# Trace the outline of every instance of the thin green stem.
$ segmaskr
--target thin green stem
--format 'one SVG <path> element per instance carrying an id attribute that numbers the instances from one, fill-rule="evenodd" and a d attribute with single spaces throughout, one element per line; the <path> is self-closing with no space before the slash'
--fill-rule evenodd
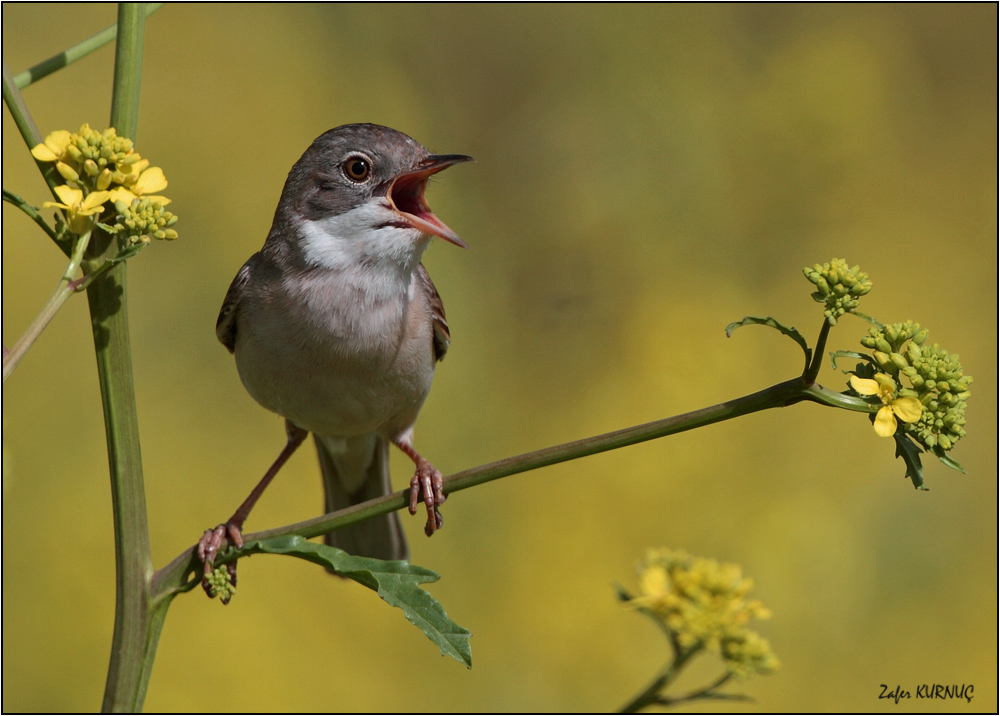
<path id="1" fill-rule="evenodd" d="M 704 699 L 743 701 L 751 701 L 752 699 L 746 695 L 721 693 L 714 691 L 731 679 L 735 675 L 731 672 L 726 672 L 709 685 L 700 689 L 675 697 L 658 696 L 652 703 L 656 705 L 671 707 L 681 703 Z"/>
<path id="2" fill-rule="evenodd" d="M 36 208 L 27 203 L 22 197 L 5 189 L 2 189 L 3 200 L 17 207 L 30 218 L 69 256 L 72 244 L 68 237 L 60 237 L 58 233 L 51 227 L 39 213 Z"/>
<path id="3" fill-rule="evenodd" d="M 5 383 L 9 376 L 58 311 L 74 291 L 66 282 L 60 281 L 59 285 L 45 306 L 25 332 L 3 357 L 2 366 L 2 382 Z"/>
<path id="4" fill-rule="evenodd" d="M 821 368 L 825 351 L 827 341 L 831 327 L 829 320 L 825 318 L 824 319 L 812 358 L 812 362 L 807 368 L 803 376 L 804 380 L 809 383 L 813 383 L 817 378 Z"/>
<path id="5" fill-rule="evenodd" d="M 152 570 L 127 313 L 126 266 L 121 262 L 90 283 L 87 289 L 106 426 L 112 494 L 116 553 L 116 608 L 113 641 L 102 710 L 106 712 L 138 712 L 142 707 L 166 608 L 154 608 L 149 591 Z M 119 8 L 111 123 L 121 135 L 136 138 L 146 10 L 139 4 L 121 3 Z M 85 260 L 88 269 L 98 268 L 117 243 L 102 232 L 97 235 Z"/>
<path id="6" fill-rule="evenodd" d="M 29 111 L 5 61 L 3 61 L 3 78 L 2 91 L 4 102 L 7 106 L 29 150 L 42 142 L 42 137 Z M 61 178 L 56 171 L 54 163 L 46 162 L 34 159 L 53 196 L 59 200 L 55 192 L 55 187 L 63 183 Z M 69 256 L 70 250 L 68 245 L 57 242 L 58 246 Z"/>
<path id="7" fill-rule="evenodd" d="M 59 70 L 97 50 L 116 39 L 119 27 L 116 23 L 88 39 L 21 72 L 13 78 L 17 87 L 21 89 Z M 146 3 L 145 15 L 147 18 L 162 7 L 165 3 Z"/>
<path id="8" fill-rule="evenodd" d="M 20 93 L 16 83 L 5 60 L 3 60 L 3 98 L 13 118 L 18 129 L 29 148 L 33 147 L 42 142 L 40 133 Z"/>
<path id="9" fill-rule="evenodd" d="M 52 296 L 39 314 L 21 337 L 3 358 L 2 369 L 2 382 L 4 383 L 26 353 L 48 325 L 57 312 L 71 295 L 80 288 L 73 283 L 73 278 L 80 267 L 84 253 L 90 241 L 91 231 L 78 238 L 69 263 Z"/>
<path id="10" fill-rule="evenodd" d="M 804 381 L 799 377 L 773 386 L 753 394 L 703 409 L 624 429 L 508 458 L 457 473 L 444 480 L 444 493 L 449 494 L 500 478 L 712 424 L 767 409 L 786 406 L 805 401 L 862 412 L 872 412 L 872 405 Z M 295 534 L 308 538 L 315 537 L 366 519 L 406 507 L 409 503 L 409 490 L 379 497 L 339 511 L 294 524 L 245 535 L 244 540 L 250 541 Z M 154 598 L 185 592 L 198 584 L 198 579 L 190 576 L 200 568 L 192 547 L 184 552 L 155 574 L 152 590 Z M 228 550 L 216 558 L 216 564 L 224 564 L 240 557 L 240 551 Z"/>
<path id="11" fill-rule="evenodd" d="M 644 689 L 619 711 L 619 713 L 636 713 L 648 706 L 657 702 L 659 693 L 673 682 L 686 662 L 700 651 L 700 647 L 684 651 L 676 652 L 674 658 L 664 666 Z"/>

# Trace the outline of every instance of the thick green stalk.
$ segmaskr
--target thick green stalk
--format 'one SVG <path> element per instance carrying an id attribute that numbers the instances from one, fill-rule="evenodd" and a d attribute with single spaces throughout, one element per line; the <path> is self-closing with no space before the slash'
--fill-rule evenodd
<path id="1" fill-rule="evenodd" d="M 624 429 L 508 458 L 457 473 L 444 480 L 444 492 L 448 494 L 503 477 L 685 431 L 771 408 L 784 407 L 804 400 L 860 412 L 875 412 L 873 406 L 857 398 L 843 395 L 806 381 L 800 377 L 773 386 L 753 394 L 703 409 Z M 410 491 L 406 490 L 387 495 L 332 513 L 294 524 L 245 535 L 244 540 L 250 541 L 294 534 L 309 538 L 408 506 Z M 185 551 L 154 575 L 152 591 L 154 598 L 169 597 L 191 589 L 199 583 L 197 572 L 200 566 L 192 548 Z M 227 552 L 215 560 L 218 565 L 240 557 L 239 552 Z"/>
<path id="2" fill-rule="evenodd" d="M 152 608 L 149 590 L 152 568 L 146 511 L 127 313 L 126 264 L 122 262 L 108 270 L 90 284 L 87 289 L 106 427 L 112 494 L 116 552 L 116 610 L 112 649 L 102 709 L 107 712 L 135 712 L 141 710 L 164 614 Z M 121 3 L 119 7 L 111 123 L 122 136 L 136 138 L 144 34 L 145 12 L 141 4 Z M 115 241 L 99 232 L 88 253 L 86 274 L 101 264 L 106 256 L 115 252 Z"/>
<path id="3" fill-rule="evenodd" d="M 116 39 L 119 25 L 115 24 L 70 48 L 39 63 L 30 68 L 19 73 L 13 78 L 17 87 L 21 89 L 59 70 L 97 50 Z M 164 3 L 145 3 L 145 16 L 148 17 L 162 7 Z"/>

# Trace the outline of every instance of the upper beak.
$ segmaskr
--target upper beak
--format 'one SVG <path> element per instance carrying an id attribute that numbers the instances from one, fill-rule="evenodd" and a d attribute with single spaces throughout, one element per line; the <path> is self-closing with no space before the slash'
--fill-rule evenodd
<path id="1" fill-rule="evenodd" d="M 428 179 L 433 175 L 455 164 L 474 160 L 468 155 L 430 155 L 421 162 L 417 168 L 399 175 L 394 179 L 387 192 L 387 197 L 394 208 L 401 213 L 412 226 L 427 234 L 435 235 L 463 248 L 468 248 L 461 238 L 432 213 L 424 197 L 424 193 Z"/>

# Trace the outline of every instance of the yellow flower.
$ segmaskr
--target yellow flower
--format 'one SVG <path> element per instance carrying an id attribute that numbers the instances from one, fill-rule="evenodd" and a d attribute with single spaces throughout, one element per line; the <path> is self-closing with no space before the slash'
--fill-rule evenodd
<path id="1" fill-rule="evenodd" d="M 882 437 L 892 436 L 897 430 L 897 417 L 907 423 L 913 423 L 919 420 L 923 410 L 923 406 L 917 398 L 907 397 L 895 398 L 897 387 L 894 379 L 885 373 L 877 373 L 874 379 L 867 379 L 852 375 L 850 379 L 850 384 L 858 394 L 866 396 L 877 395 L 883 404 L 876 416 L 874 427 L 877 434 Z"/>
<path id="2" fill-rule="evenodd" d="M 51 133 L 45 138 L 44 143 L 36 145 L 31 151 L 32 155 L 39 161 L 45 161 L 49 162 L 62 160 L 71 141 L 72 134 L 65 130 L 58 130 Z"/>
<path id="3" fill-rule="evenodd" d="M 166 197 L 151 194 L 161 191 L 167 187 L 168 183 L 160 167 L 149 167 L 149 160 L 143 159 L 130 165 L 130 172 L 123 175 L 119 183 L 123 185 L 112 190 L 112 197 L 114 201 L 122 201 L 129 205 L 136 198 L 145 197 L 158 202 L 163 206 L 169 204 L 171 200 Z"/>
<path id="4" fill-rule="evenodd" d="M 81 189 L 62 185 L 55 188 L 56 193 L 63 203 L 48 201 L 42 204 L 44 208 L 57 207 L 62 209 L 66 212 L 68 228 L 75 234 L 82 235 L 92 228 L 94 217 L 100 215 L 104 209 L 103 204 L 111 198 L 110 192 L 104 191 L 91 192 L 85 199 Z"/>
<path id="5" fill-rule="evenodd" d="M 640 595 L 627 602 L 631 607 L 645 610 L 667 628 L 678 645 L 685 651 L 705 649 L 719 652 L 731 672 L 743 674 L 754 672 L 767 673 L 778 666 L 767 642 L 748 629 L 749 620 L 770 618 L 770 613 L 758 600 L 746 599 L 754 581 L 745 577 L 738 565 L 719 562 L 715 560 L 693 557 L 681 550 L 649 550 L 639 574 Z"/>

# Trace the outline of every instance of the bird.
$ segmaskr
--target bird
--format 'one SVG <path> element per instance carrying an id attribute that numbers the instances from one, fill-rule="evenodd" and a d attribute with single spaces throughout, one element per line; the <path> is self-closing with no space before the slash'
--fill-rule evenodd
<path id="1" fill-rule="evenodd" d="M 410 514 L 424 501 L 427 513 L 425 532 L 429 537 L 444 524 L 439 508 L 445 499 L 442 474 L 414 448 L 414 423 L 429 391 L 437 362 L 444 358 L 451 340 L 442 300 L 420 258 L 435 236 L 465 249 L 462 239 L 431 212 L 424 195 L 429 178 L 444 169 L 473 159 L 461 154 L 432 154 L 408 135 L 387 127 L 367 123 L 342 125 L 319 135 L 290 170 L 263 247 L 240 268 L 225 297 L 215 326 L 218 339 L 234 356 L 239 376 L 248 393 L 263 407 L 285 418 L 287 444 L 252 492 L 228 521 L 206 531 L 197 545 L 206 591 L 216 555 L 226 539 L 238 548 L 243 547 L 242 527 L 255 503 L 284 464 L 310 434 L 314 435 L 325 491 L 326 513 L 390 493 L 389 446 L 394 444 L 416 464 L 410 484 Z M 326 543 L 355 555 L 388 560 L 408 559 L 409 551 L 397 513 L 393 512 L 324 535 Z M 230 574 L 235 581 L 235 563 L 229 564 Z"/>

